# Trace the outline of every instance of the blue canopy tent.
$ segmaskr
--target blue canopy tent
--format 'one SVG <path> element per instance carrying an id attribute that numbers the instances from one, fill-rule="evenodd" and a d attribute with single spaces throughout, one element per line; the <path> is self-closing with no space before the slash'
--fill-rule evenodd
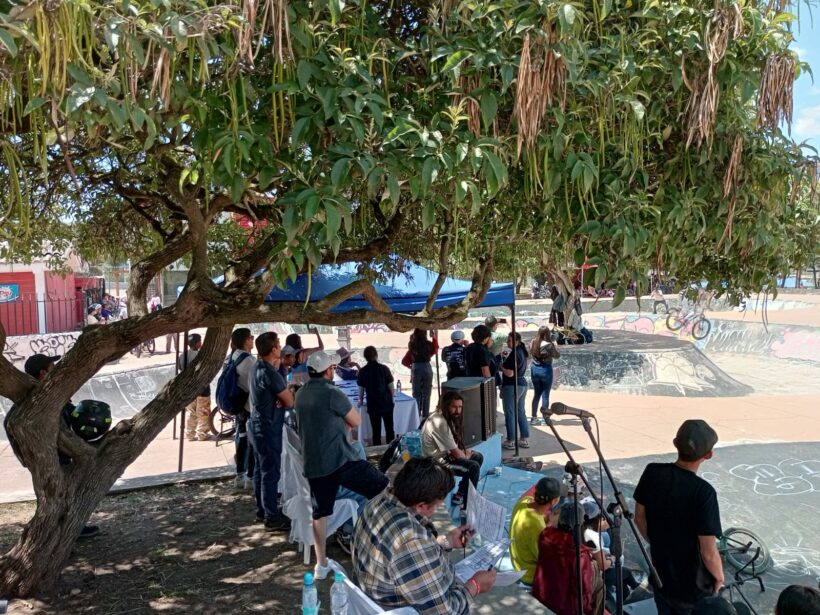
<path id="1" fill-rule="evenodd" d="M 361 279 L 356 262 L 339 265 L 324 265 L 312 274 L 309 285 L 308 275 L 304 272 L 293 282 L 288 281 L 283 288 L 275 287 L 266 298 L 265 302 L 313 302 L 321 300 L 333 292 Z M 415 264 L 407 263 L 402 272 L 385 280 L 374 283 L 375 290 L 394 312 L 412 314 L 423 310 L 438 277 L 437 273 Z M 441 288 L 434 303 L 433 308 L 445 307 L 462 301 L 471 289 L 471 281 L 447 278 Z M 488 291 L 483 302 L 478 307 L 514 306 L 515 298 L 514 283 L 493 283 Z M 332 313 L 344 313 L 352 310 L 373 308 L 361 294 L 346 300 L 331 309 Z"/>

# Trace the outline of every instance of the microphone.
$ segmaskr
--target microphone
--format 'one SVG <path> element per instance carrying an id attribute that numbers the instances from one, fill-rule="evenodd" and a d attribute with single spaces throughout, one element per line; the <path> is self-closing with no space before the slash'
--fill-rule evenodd
<path id="1" fill-rule="evenodd" d="M 594 418 L 594 414 L 588 411 L 568 406 L 560 402 L 554 402 L 551 407 L 551 412 L 558 415 L 569 415 L 581 418 Z"/>

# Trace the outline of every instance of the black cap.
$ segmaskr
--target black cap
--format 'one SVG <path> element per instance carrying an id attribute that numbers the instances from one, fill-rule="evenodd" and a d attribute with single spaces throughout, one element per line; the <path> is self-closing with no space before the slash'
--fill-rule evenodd
<path id="1" fill-rule="evenodd" d="M 536 500 L 542 503 L 545 503 L 557 497 L 563 497 L 567 495 L 567 487 L 560 481 L 551 477 L 545 477 L 540 479 L 536 485 L 534 495 Z"/>
<path id="2" fill-rule="evenodd" d="M 31 356 L 27 359 L 24 365 L 24 371 L 29 375 L 35 378 L 39 378 L 40 372 L 49 369 L 50 365 L 61 359 L 61 355 L 53 356 L 49 356 L 39 353 Z"/>
<path id="3" fill-rule="evenodd" d="M 496 322 L 498 322 L 496 317 L 491 315 L 485 318 L 485 325 L 491 328 L 492 327 L 498 323 Z"/>
<path id="4" fill-rule="evenodd" d="M 700 459 L 710 452 L 718 441 L 718 435 L 704 420 L 696 419 L 690 419 L 683 422 L 678 431 L 675 440 L 675 446 L 681 458 L 686 461 L 695 461 Z"/>

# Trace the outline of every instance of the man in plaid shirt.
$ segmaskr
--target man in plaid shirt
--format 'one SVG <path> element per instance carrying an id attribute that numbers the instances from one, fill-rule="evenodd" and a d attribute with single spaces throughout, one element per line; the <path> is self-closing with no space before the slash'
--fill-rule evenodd
<path id="1" fill-rule="evenodd" d="M 363 591 L 385 609 L 412 607 L 422 615 L 462 615 L 470 613 L 470 599 L 492 588 L 496 577 L 495 570 L 478 572 L 463 585 L 455 577 L 454 568 L 446 553 L 454 548 L 463 548 L 472 536 L 473 530 L 467 526 L 452 529 L 446 536 L 439 536 L 429 519 L 455 485 L 453 473 L 433 458 L 410 459 L 395 478 L 393 487 L 371 500 L 358 520 L 354 535 L 352 556 L 354 572 Z"/>

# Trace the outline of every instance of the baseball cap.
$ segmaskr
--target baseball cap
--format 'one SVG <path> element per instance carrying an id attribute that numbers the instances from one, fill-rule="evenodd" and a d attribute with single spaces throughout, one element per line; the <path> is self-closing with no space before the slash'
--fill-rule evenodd
<path id="1" fill-rule="evenodd" d="M 49 356 L 39 353 L 31 356 L 27 359 L 24 365 L 24 371 L 29 375 L 35 378 L 38 378 L 41 371 L 49 369 L 50 365 L 61 359 L 61 355 L 53 356 Z"/>
<path id="2" fill-rule="evenodd" d="M 534 495 L 537 501 L 547 502 L 557 497 L 563 497 L 567 495 L 567 487 L 560 481 L 552 477 L 542 477 L 536 484 Z"/>
<path id="3" fill-rule="evenodd" d="M 332 366 L 337 364 L 337 361 L 332 358 L 329 354 L 323 351 L 317 351 L 309 356 L 307 360 L 307 367 L 315 373 L 322 373 Z"/>
<path id="4" fill-rule="evenodd" d="M 703 457 L 710 452 L 718 441 L 718 435 L 704 420 L 698 419 L 690 419 L 683 422 L 678 430 L 674 443 L 677 450 L 681 458 L 686 461 L 695 461 Z"/>
<path id="5" fill-rule="evenodd" d="M 346 348 L 342 347 L 337 350 L 337 353 L 339 357 L 342 361 L 350 357 L 352 353 Z"/>
<path id="6" fill-rule="evenodd" d="M 465 335 L 463 331 L 461 330 L 456 330 L 452 332 L 450 337 L 453 342 L 458 342 L 464 339 Z"/>
<path id="7" fill-rule="evenodd" d="M 289 345 L 287 345 L 282 348 L 281 353 L 282 356 L 288 356 L 295 355 L 297 351 L 296 350 L 296 349 Z"/>
<path id="8" fill-rule="evenodd" d="M 591 520 L 601 515 L 601 511 L 599 506 L 595 500 L 591 497 L 588 497 L 581 500 L 581 504 L 583 508 L 585 520 Z"/>
<path id="9" fill-rule="evenodd" d="M 491 327 L 498 323 L 496 316 L 489 316 L 485 318 L 485 325 L 489 327 Z"/>

